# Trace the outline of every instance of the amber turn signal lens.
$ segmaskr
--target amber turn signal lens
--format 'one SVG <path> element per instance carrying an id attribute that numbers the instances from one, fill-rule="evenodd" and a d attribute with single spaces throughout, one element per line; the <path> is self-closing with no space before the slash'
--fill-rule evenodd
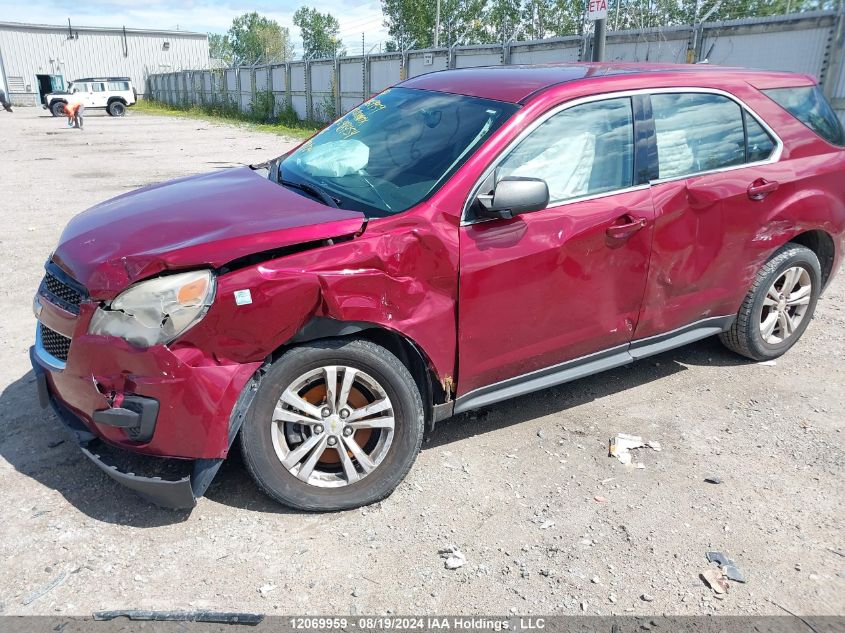
<path id="1" fill-rule="evenodd" d="M 208 281 L 205 277 L 189 283 L 178 289 L 177 298 L 178 303 L 184 306 L 192 306 L 202 301 L 206 294 L 208 286 Z"/>

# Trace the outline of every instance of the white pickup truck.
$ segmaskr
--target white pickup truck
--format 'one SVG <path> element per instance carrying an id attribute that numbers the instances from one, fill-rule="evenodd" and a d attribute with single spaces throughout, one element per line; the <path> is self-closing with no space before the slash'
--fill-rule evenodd
<path id="1" fill-rule="evenodd" d="M 45 94 L 43 106 L 51 112 L 53 116 L 63 116 L 65 107 L 71 94 L 78 93 L 83 95 L 82 104 L 87 109 L 94 108 L 105 109 L 110 116 L 124 116 L 126 108 L 136 103 L 136 92 L 129 77 L 102 77 L 100 78 L 85 78 L 72 81 L 69 85 L 67 91 Z"/>

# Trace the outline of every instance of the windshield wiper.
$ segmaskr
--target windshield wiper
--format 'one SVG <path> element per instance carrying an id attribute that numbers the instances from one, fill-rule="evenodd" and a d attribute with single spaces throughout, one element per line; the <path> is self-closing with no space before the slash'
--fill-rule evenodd
<path id="1" fill-rule="evenodd" d="M 281 177 L 281 173 L 280 172 L 277 182 L 282 185 L 285 186 L 298 189 L 317 198 L 329 206 L 335 208 L 339 208 L 338 201 L 317 186 L 306 182 L 296 182 L 287 180 Z"/>

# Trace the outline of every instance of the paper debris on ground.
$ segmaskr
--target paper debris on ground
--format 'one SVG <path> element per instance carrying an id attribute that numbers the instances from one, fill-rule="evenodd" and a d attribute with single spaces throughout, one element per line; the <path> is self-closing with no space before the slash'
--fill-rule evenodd
<path id="1" fill-rule="evenodd" d="M 632 464 L 632 456 L 630 451 L 634 449 L 645 448 L 649 448 L 655 451 L 661 451 L 662 447 L 660 443 L 655 441 L 644 441 L 642 437 L 619 432 L 615 437 L 610 439 L 609 446 L 609 455 L 615 457 L 623 464 L 628 465 Z M 635 468 L 646 468 L 642 463 L 636 463 Z"/>
<path id="2" fill-rule="evenodd" d="M 701 575 L 707 584 L 718 594 L 723 594 L 728 592 L 728 582 L 722 571 L 719 569 L 710 568 L 702 572 Z"/>
<path id="3" fill-rule="evenodd" d="M 719 569 L 717 573 L 721 576 L 736 582 L 745 583 L 747 581 L 744 575 L 733 560 L 729 558 L 722 552 L 708 551 L 705 556 L 709 562 L 719 564 Z M 702 572 L 702 576 L 715 591 L 719 593 L 710 581 L 707 575 Z M 726 580 L 723 584 L 727 585 Z M 712 569 L 708 571 L 716 571 Z"/>
<path id="4" fill-rule="evenodd" d="M 467 560 L 465 556 L 456 545 L 450 545 L 445 548 L 438 551 L 439 555 L 444 559 L 444 567 L 449 570 L 455 570 L 465 565 Z"/>

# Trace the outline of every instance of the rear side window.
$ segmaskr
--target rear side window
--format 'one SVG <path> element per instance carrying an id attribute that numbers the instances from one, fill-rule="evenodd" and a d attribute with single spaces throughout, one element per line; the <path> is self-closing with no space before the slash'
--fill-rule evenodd
<path id="1" fill-rule="evenodd" d="M 118 81 L 112 81 L 108 83 L 108 87 L 110 91 L 128 91 L 129 87 L 128 82 Z"/>
<path id="2" fill-rule="evenodd" d="M 830 143 L 841 146 L 845 146 L 845 133 L 839 120 L 818 86 L 805 86 L 803 87 L 783 88 L 763 90 L 763 92 L 800 121 Z"/>
<path id="3" fill-rule="evenodd" d="M 551 204 L 575 198 L 603 193 L 630 187 L 633 182 L 633 120 L 631 100 L 626 97 L 574 106 L 554 115 L 544 122 L 518 145 L 500 164 L 496 170 L 496 182 L 506 176 L 523 176 L 541 178 L 548 184 Z"/>
<path id="4" fill-rule="evenodd" d="M 745 163 L 745 138 L 742 109 L 736 102 L 723 96 L 703 93 L 679 93 L 675 94 L 652 94 L 651 98 L 658 153 L 659 179 L 674 178 Z"/>
<path id="5" fill-rule="evenodd" d="M 104 84 L 100 83 L 94 83 L 93 86 L 93 91 L 96 92 L 101 92 L 105 91 L 105 87 Z"/>
<path id="6" fill-rule="evenodd" d="M 744 110 L 743 115 L 745 120 L 747 140 L 747 151 L 746 162 L 751 163 L 761 161 L 770 157 L 775 148 L 775 143 L 772 138 L 754 117 Z"/>

